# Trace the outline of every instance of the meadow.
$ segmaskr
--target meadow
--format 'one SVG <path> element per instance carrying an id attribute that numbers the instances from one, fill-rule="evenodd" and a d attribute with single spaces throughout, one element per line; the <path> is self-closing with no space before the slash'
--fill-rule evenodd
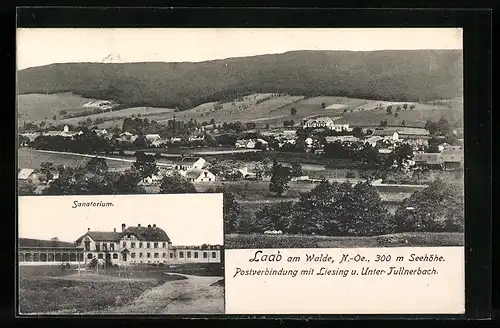
<path id="1" fill-rule="evenodd" d="M 111 126 L 117 125 L 121 128 L 123 124 L 123 120 L 126 118 L 131 118 L 138 117 L 151 119 L 153 117 L 164 114 L 173 113 L 175 109 L 168 108 L 146 107 L 131 107 L 118 110 L 85 116 L 71 118 L 60 120 L 60 124 L 68 124 L 77 125 L 79 121 L 85 120 L 89 118 L 93 120 L 100 119 L 104 120 L 104 123 L 97 124 L 100 128 L 108 128 Z"/>
<path id="2" fill-rule="evenodd" d="M 89 274 L 60 276 L 20 274 L 19 283 L 19 310 L 21 314 L 34 314 L 48 312 L 84 313 L 88 311 L 103 310 L 110 308 L 124 305 L 136 298 L 147 290 L 163 284 L 168 281 L 174 281 L 187 278 L 177 275 L 165 274 L 158 270 L 133 271 L 133 277 L 118 277 L 114 275 L 103 275 Z"/>
<path id="3" fill-rule="evenodd" d="M 45 94 L 23 94 L 17 96 L 17 105 L 19 117 L 20 120 L 33 121 L 38 121 L 47 120 L 56 124 L 52 117 L 58 115 L 61 110 L 66 110 L 69 114 L 73 114 L 90 110 L 93 108 L 82 106 L 97 99 L 86 98 L 71 92 L 63 92 L 65 93 Z"/>
<path id="4" fill-rule="evenodd" d="M 367 237 L 348 237 L 328 236 L 306 235 L 276 235 L 254 234 L 229 234 L 225 235 L 225 247 L 228 249 L 251 249 L 274 248 L 352 248 L 375 247 L 432 247 L 455 246 L 464 246 L 464 233 L 401 233 L 395 234 Z"/>

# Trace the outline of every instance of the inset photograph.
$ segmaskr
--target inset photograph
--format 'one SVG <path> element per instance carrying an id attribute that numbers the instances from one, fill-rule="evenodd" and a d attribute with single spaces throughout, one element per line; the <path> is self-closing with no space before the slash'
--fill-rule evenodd
<path id="1" fill-rule="evenodd" d="M 90 314 L 224 314 L 223 245 L 222 194 L 205 194 L 200 195 L 84 196 L 25 196 L 19 198 L 19 228 L 18 251 L 19 297 L 18 309 L 20 314 Z"/>

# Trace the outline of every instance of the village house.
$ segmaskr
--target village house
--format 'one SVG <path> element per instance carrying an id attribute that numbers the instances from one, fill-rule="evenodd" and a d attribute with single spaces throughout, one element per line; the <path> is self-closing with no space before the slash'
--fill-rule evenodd
<path id="1" fill-rule="evenodd" d="M 443 161 L 440 153 L 426 153 L 420 152 L 418 153 L 414 153 L 414 157 L 413 159 L 417 165 L 424 166 L 431 168 L 438 169 L 442 169 L 443 167 Z"/>
<path id="2" fill-rule="evenodd" d="M 238 139 L 235 144 L 235 148 L 241 148 L 254 149 L 256 144 L 256 142 L 252 140 L 246 139 Z"/>
<path id="3" fill-rule="evenodd" d="M 256 173 L 252 172 L 249 171 L 248 167 L 244 166 L 246 167 L 239 168 L 238 171 L 241 175 L 243 179 L 250 180 L 256 180 L 257 178 L 257 177 Z"/>
<path id="4" fill-rule="evenodd" d="M 158 134 L 147 134 L 144 136 L 147 141 L 149 142 L 158 141 L 156 140 L 161 140 L 161 136 Z"/>
<path id="5" fill-rule="evenodd" d="M 194 183 L 211 182 L 215 182 L 216 180 L 216 176 L 208 170 L 206 169 L 189 169 L 186 171 L 182 171 L 181 174 L 182 175 L 189 181 Z"/>
<path id="6" fill-rule="evenodd" d="M 35 184 L 40 182 L 41 178 L 39 173 L 35 170 L 30 168 L 21 168 L 18 174 L 18 180 L 27 182 Z"/>
<path id="7" fill-rule="evenodd" d="M 113 265 L 122 266 L 128 266 L 167 263 L 177 264 L 182 263 L 221 263 L 221 245 L 174 246 L 166 232 L 155 224 L 144 227 L 140 225 L 127 227 L 123 223 L 120 231 L 92 231 L 88 229 L 86 233 L 77 239 L 75 243 L 20 238 L 18 242 L 18 261 L 20 265 L 59 265 L 63 263 L 75 264 L 85 266 L 95 259 L 102 264 L 107 262 Z"/>
<path id="8" fill-rule="evenodd" d="M 182 158 L 180 162 L 174 165 L 174 169 L 180 171 L 185 171 L 191 169 L 202 169 L 208 165 L 208 164 L 205 159 L 201 157 L 197 159 L 196 159 L 192 157 L 184 157 L 186 158 Z"/>
<path id="9" fill-rule="evenodd" d="M 344 131 L 350 131 L 349 124 L 343 120 L 339 117 L 335 117 L 333 118 L 325 116 L 320 116 L 318 117 L 310 118 L 303 123 L 303 128 L 324 128 L 335 131 L 339 132 Z"/>
<path id="10" fill-rule="evenodd" d="M 437 168 L 447 170 L 453 170 L 460 169 L 463 165 L 464 156 L 462 147 L 458 146 L 450 146 L 446 145 L 448 146 L 443 146 L 442 151 L 438 153 L 424 153 L 420 152 L 414 153 L 414 160 L 416 164 L 418 164 L 433 168 Z"/>

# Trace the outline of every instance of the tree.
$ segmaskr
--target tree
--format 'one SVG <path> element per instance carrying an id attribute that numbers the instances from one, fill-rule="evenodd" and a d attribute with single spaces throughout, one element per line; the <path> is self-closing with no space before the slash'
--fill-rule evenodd
<path id="1" fill-rule="evenodd" d="M 403 108 L 405 111 L 408 107 L 408 106 L 405 102 L 405 104 L 403 104 Z"/>
<path id="2" fill-rule="evenodd" d="M 396 109 L 397 112 L 400 112 L 401 110 L 401 106 L 398 105 Z"/>
<path id="3" fill-rule="evenodd" d="M 276 160 L 273 162 L 272 175 L 271 180 L 269 186 L 269 190 L 274 193 L 280 198 L 288 188 L 288 183 L 291 178 L 290 173 L 290 169 L 280 164 Z"/>
<path id="4" fill-rule="evenodd" d="M 376 189 L 368 183 L 359 183 L 354 187 L 349 183 L 330 183 L 324 180 L 309 192 L 303 194 L 295 206 L 290 226 L 290 233 L 301 233 L 334 236 L 345 236 L 350 235 L 365 236 L 382 234 L 391 231 L 391 223 L 386 211 L 383 207 L 380 197 Z"/>
<path id="5" fill-rule="evenodd" d="M 401 124 L 403 126 L 407 125 L 406 124 L 404 119 Z"/>
<path id="6" fill-rule="evenodd" d="M 52 118 L 54 121 L 57 120 L 57 115 L 53 115 Z"/>
<path id="7" fill-rule="evenodd" d="M 101 174 L 109 170 L 105 159 L 96 156 L 92 158 L 87 162 L 86 167 L 88 171 L 94 173 L 98 174 Z"/>
<path id="8" fill-rule="evenodd" d="M 464 196 L 462 190 L 439 179 L 433 182 L 425 189 L 414 193 L 400 205 L 395 214 L 394 219 L 397 232 L 463 232 L 464 228 Z"/>
<path id="9" fill-rule="evenodd" d="M 291 165 L 290 173 L 292 177 L 298 177 L 303 175 L 302 165 L 298 162 L 293 162 Z"/>
<path id="10" fill-rule="evenodd" d="M 346 174 L 346 178 L 350 179 L 355 178 L 355 176 L 354 172 L 350 171 L 349 170 Z"/>
<path id="11" fill-rule="evenodd" d="M 235 195 L 221 187 L 217 187 L 214 192 L 223 194 L 223 207 L 224 229 L 224 233 L 233 233 L 237 231 L 239 226 L 239 222 L 241 217 L 241 209 L 238 203 L 236 202 Z"/>
<path id="12" fill-rule="evenodd" d="M 268 122 L 265 126 L 265 128 L 267 131 L 270 127 L 270 126 Z"/>
<path id="13" fill-rule="evenodd" d="M 193 193 L 197 193 L 195 186 L 190 182 L 186 180 L 179 174 L 175 174 L 169 175 L 163 177 L 161 181 L 160 188 L 160 194 L 176 194 Z"/>
<path id="14" fill-rule="evenodd" d="M 292 107 L 290 110 L 291 115 L 294 116 L 295 116 L 297 112 L 296 108 Z"/>
<path id="15" fill-rule="evenodd" d="M 286 202 L 281 202 L 270 205 L 265 205 L 260 208 L 255 214 L 252 224 L 250 232 L 262 233 L 268 230 L 280 230 L 283 232 L 289 232 L 291 220 L 290 220 L 293 210 L 294 206 L 293 202 L 289 201 L 284 201 Z"/>
<path id="16" fill-rule="evenodd" d="M 53 163 L 49 162 L 42 162 L 40 165 L 40 171 L 45 177 L 47 181 L 53 179 L 53 171 L 55 170 L 54 165 Z"/>
<path id="17" fill-rule="evenodd" d="M 361 138 L 363 137 L 363 132 L 361 128 L 359 127 L 354 127 L 352 132 L 354 137 Z"/>
<path id="18" fill-rule="evenodd" d="M 323 101 L 321 104 L 322 109 L 323 108 L 327 107 L 326 106 L 326 105 Z"/>
<path id="19" fill-rule="evenodd" d="M 390 104 L 386 109 L 387 114 L 390 115 L 392 114 L 392 107 Z"/>
<path id="20" fill-rule="evenodd" d="M 18 190 L 18 196 L 28 196 L 35 195 L 36 186 L 33 183 L 25 181 L 19 181 Z"/>
<path id="21" fill-rule="evenodd" d="M 412 147 L 408 144 L 400 144 L 392 151 L 388 158 L 388 165 L 394 169 L 401 171 L 405 171 L 409 169 L 410 163 L 413 157 L 413 151 Z"/>
<path id="22" fill-rule="evenodd" d="M 370 145 L 366 144 L 362 149 L 357 152 L 357 159 L 361 164 L 361 168 L 366 170 L 367 169 L 377 169 L 381 167 L 384 162 L 382 155 L 379 152 L 377 148 Z"/>
<path id="23" fill-rule="evenodd" d="M 136 160 L 132 165 L 132 169 L 138 172 L 142 179 L 153 176 L 157 174 L 159 170 L 156 164 L 156 158 L 151 155 L 147 155 L 142 152 L 135 152 Z"/>
<path id="24" fill-rule="evenodd" d="M 397 112 L 393 115 L 396 117 L 398 117 L 398 113 Z"/>
<path id="25" fill-rule="evenodd" d="M 414 108 L 417 107 L 413 104 L 410 106 L 410 110 L 416 109 Z"/>

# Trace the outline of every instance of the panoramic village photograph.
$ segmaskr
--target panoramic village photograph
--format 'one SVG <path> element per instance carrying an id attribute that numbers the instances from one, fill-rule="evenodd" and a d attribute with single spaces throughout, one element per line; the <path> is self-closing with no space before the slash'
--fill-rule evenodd
<path id="1" fill-rule="evenodd" d="M 18 70 L 17 93 L 18 136 L 18 188 L 20 196 L 75 195 L 186 194 L 223 193 L 224 248 L 284 248 L 464 246 L 463 58 L 461 30 L 448 28 L 424 29 L 387 29 L 18 29 Z"/>
<path id="2" fill-rule="evenodd" d="M 18 280 L 19 286 L 18 310 L 21 315 L 60 315 L 83 314 L 87 315 L 126 314 L 224 314 L 222 195 L 194 195 L 182 198 L 170 195 L 115 196 L 107 202 L 110 206 L 89 206 L 73 207 L 75 198 L 70 196 L 52 197 L 39 197 L 21 196 L 19 202 Z M 99 199 L 78 197 L 78 204 L 99 203 Z M 191 207 L 191 202 L 197 202 L 201 208 Z"/>

